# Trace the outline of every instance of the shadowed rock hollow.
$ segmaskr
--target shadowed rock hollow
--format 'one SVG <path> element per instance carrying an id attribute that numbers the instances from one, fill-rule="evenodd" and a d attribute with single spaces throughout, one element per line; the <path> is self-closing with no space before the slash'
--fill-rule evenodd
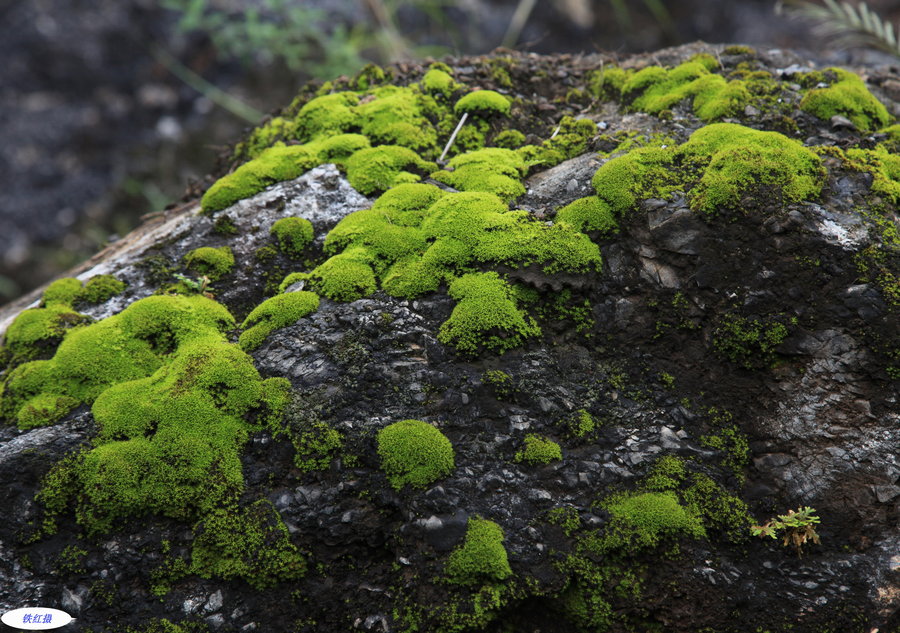
<path id="1" fill-rule="evenodd" d="M 168 210 L 38 296 L 6 309 L 0 397 L 0 477 L 10 502 L 0 533 L 0 606 L 46 605 L 73 613 L 78 630 L 187 631 L 768 631 L 896 631 L 900 625 L 900 463 L 897 217 L 900 175 L 891 70 L 814 69 L 786 52 L 698 44 L 628 59 L 503 55 L 367 70 L 357 77 L 312 87 L 238 145 L 201 200 Z M 769 524 L 775 539 L 754 537 L 750 529 L 780 515 L 789 525 Z M 441 150 L 466 115 L 445 158 Z"/>

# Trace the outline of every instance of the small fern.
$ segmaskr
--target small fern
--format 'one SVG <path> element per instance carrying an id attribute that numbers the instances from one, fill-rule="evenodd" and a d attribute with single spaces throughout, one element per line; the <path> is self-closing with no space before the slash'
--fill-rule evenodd
<path id="1" fill-rule="evenodd" d="M 780 13 L 786 9 L 790 13 L 817 20 L 822 35 L 838 38 L 838 43 L 845 46 L 865 46 L 877 48 L 900 58 L 900 44 L 893 24 L 883 19 L 863 2 L 855 5 L 845 1 L 840 3 L 835 0 L 823 0 L 825 6 L 802 0 L 780 0 L 776 5 L 776 12 Z"/>

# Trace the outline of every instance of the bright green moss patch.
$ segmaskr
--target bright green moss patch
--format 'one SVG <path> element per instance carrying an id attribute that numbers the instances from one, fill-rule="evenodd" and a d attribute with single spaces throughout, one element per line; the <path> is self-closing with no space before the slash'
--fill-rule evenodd
<path id="1" fill-rule="evenodd" d="M 190 270 L 198 274 L 207 276 L 212 281 L 219 279 L 230 272 L 235 262 L 231 249 L 227 245 L 219 248 L 207 247 L 201 247 L 188 252 L 183 259 L 184 265 Z"/>
<path id="2" fill-rule="evenodd" d="M 245 508 L 215 510 L 204 517 L 195 528 L 195 537 L 192 549 L 190 571 L 204 578 L 220 578 L 226 580 L 241 578 L 257 589 L 264 589 L 282 581 L 299 579 L 305 574 L 306 564 L 296 547 L 290 542 L 288 530 L 276 511 L 268 500 L 260 500 Z"/>
<path id="3" fill-rule="evenodd" d="M 327 469 L 343 445 L 343 435 L 323 422 L 313 422 L 308 429 L 294 435 L 291 439 L 296 451 L 294 461 L 295 466 L 302 472 L 308 472 Z"/>
<path id="4" fill-rule="evenodd" d="M 87 280 L 84 286 L 78 294 L 76 300 L 91 304 L 99 304 L 122 292 L 126 288 L 126 284 L 111 275 L 96 275 Z"/>
<path id="5" fill-rule="evenodd" d="M 418 182 L 421 177 L 418 173 L 430 173 L 438 169 L 435 164 L 424 160 L 412 150 L 398 145 L 384 145 L 361 150 L 353 154 L 347 162 L 347 177 L 353 187 L 365 195 L 386 191 L 392 187 L 403 183 Z"/>
<path id="6" fill-rule="evenodd" d="M 850 166 L 860 171 L 865 171 L 873 175 L 871 190 L 894 204 L 900 203 L 900 154 L 890 151 L 883 143 L 872 149 L 847 149 L 843 157 Z"/>
<path id="7" fill-rule="evenodd" d="M 54 302 L 46 307 L 28 309 L 20 313 L 8 328 L 5 334 L 4 344 L 14 362 L 19 362 L 50 355 L 62 340 L 66 332 L 76 326 L 90 322 L 90 318 L 75 311 L 67 304 Z M 0 396 L 4 391 L 0 390 Z"/>
<path id="8" fill-rule="evenodd" d="M 28 401 L 17 413 L 18 427 L 24 430 L 51 424 L 63 418 L 75 407 L 79 404 L 77 400 L 66 395 L 39 394 Z"/>
<path id="9" fill-rule="evenodd" d="M 286 380 L 278 379 L 262 380 L 248 356 L 226 340 L 223 331 L 235 324 L 227 309 L 201 296 L 154 296 L 136 302 L 117 315 L 68 334 L 51 360 L 23 364 L 12 373 L 4 386 L 3 403 L 23 402 L 18 422 L 28 424 L 28 408 L 39 409 L 50 403 L 48 410 L 60 413 L 59 399 L 70 399 L 65 403 L 93 403 L 92 411 L 100 430 L 93 448 L 63 462 L 48 476 L 39 495 L 52 519 L 74 500 L 77 521 L 90 533 L 104 533 L 123 518 L 155 513 L 185 520 L 206 513 L 228 496 L 239 493 L 243 484 L 239 452 L 253 426 L 243 420 L 250 411 L 258 411 L 260 423 L 277 414 L 285 403 Z"/>
<path id="10" fill-rule="evenodd" d="M 376 290 L 376 280 L 374 272 L 369 264 L 362 260 L 363 255 L 360 248 L 359 253 L 349 250 L 330 258 L 311 272 L 309 276 L 313 283 L 313 287 L 321 294 L 335 301 L 353 301 L 368 295 Z"/>
<path id="11" fill-rule="evenodd" d="M 451 553 L 446 566 L 446 574 L 452 583 L 464 585 L 475 585 L 506 580 L 513 573 L 509 564 L 507 553 L 503 545 L 504 536 L 502 528 L 494 522 L 478 517 L 469 518 L 464 544 Z"/>
<path id="12" fill-rule="evenodd" d="M 312 223 L 308 219 L 297 217 L 285 217 L 274 222 L 269 233 L 277 238 L 281 251 L 295 257 L 299 257 L 308 244 L 312 242 L 314 235 Z"/>
<path id="13" fill-rule="evenodd" d="M 849 71 L 838 68 L 830 68 L 819 75 L 832 83 L 827 87 L 813 89 L 806 93 L 800 104 L 800 109 L 821 119 L 828 120 L 833 116 L 838 115 L 846 117 L 861 131 L 871 131 L 888 125 L 892 119 L 885 106 L 872 95 L 860 77 Z"/>
<path id="14" fill-rule="evenodd" d="M 555 222 L 566 223 L 578 232 L 598 232 L 604 236 L 618 231 L 618 225 L 612 213 L 608 204 L 596 196 L 589 196 L 574 201 L 557 211 Z"/>
<path id="15" fill-rule="evenodd" d="M 508 149 L 519 149 L 525 142 L 526 138 L 524 134 L 517 130 L 511 129 L 502 131 L 494 137 L 493 142 L 497 147 Z"/>
<path id="16" fill-rule="evenodd" d="M 668 70 L 658 66 L 647 67 L 628 78 L 622 86 L 622 96 L 631 102 L 631 109 L 657 114 L 671 108 L 685 99 L 693 98 L 693 111 L 701 120 L 708 121 L 738 114 L 750 103 L 752 96 L 741 80 L 727 81 L 719 75 L 710 72 L 717 65 L 714 58 L 711 65 L 706 59 L 695 59 Z"/>
<path id="17" fill-rule="evenodd" d="M 436 132 L 423 113 L 420 95 L 411 89 L 392 86 L 385 86 L 374 91 L 372 95 L 358 104 L 356 111 L 361 132 L 372 140 L 373 144 L 395 145 L 417 150 L 434 149 L 437 141 Z"/>
<path id="18" fill-rule="evenodd" d="M 424 488 L 439 479 L 450 474 L 455 467 L 453 447 L 449 440 L 435 427 L 425 422 L 417 420 L 404 420 L 392 424 L 380 430 L 377 436 L 378 452 L 382 467 L 393 487 L 398 490 L 407 485 L 417 488 Z"/>
<path id="19" fill-rule="evenodd" d="M 438 338 L 442 343 L 454 345 L 458 351 L 467 354 L 476 354 L 485 348 L 501 353 L 511 348 L 520 346 L 526 338 L 540 335 L 541 331 L 538 325 L 518 307 L 512 288 L 495 272 L 482 273 L 469 273 L 450 283 L 449 294 L 458 301 L 450 317 L 440 328 Z"/>
<path id="20" fill-rule="evenodd" d="M 296 118 L 296 127 L 298 139 L 305 142 L 319 138 L 333 136 L 349 130 L 355 125 L 356 115 L 352 108 L 359 102 L 359 96 L 351 91 L 320 96 L 306 103 L 300 110 Z"/>
<path id="21" fill-rule="evenodd" d="M 622 90 L 625 84 L 629 79 L 633 71 L 623 69 L 617 66 L 604 66 L 599 69 L 591 72 L 588 76 L 588 92 L 597 99 L 608 100 L 616 100 L 621 97 Z"/>
<path id="22" fill-rule="evenodd" d="M 618 495 L 607 501 L 606 506 L 612 517 L 605 534 L 603 545 L 604 549 L 625 550 L 632 551 L 656 547 L 664 538 L 676 538 L 680 537 L 701 538 L 707 535 L 700 518 L 680 503 L 676 495 L 671 492 L 647 492 Z"/>
<path id="23" fill-rule="evenodd" d="M 468 113 L 472 114 L 489 115 L 493 114 L 508 115 L 510 111 L 510 101 L 504 96 L 492 90 L 479 90 L 470 93 L 464 96 L 457 101 L 454 107 L 454 111 L 458 114 Z"/>
<path id="24" fill-rule="evenodd" d="M 242 324 L 245 331 L 240 335 L 239 344 L 245 350 L 252 350 L 259 346 L 272 331 L 289 325 L 318 309 L 319 303 L 319 297 L 314 293 L 306 291 L 302 291 L 276 295 L 268 299 L 259 305 L 250 313 Z"/>
<path id="25" fill-rule="evenodd" d="M 561 447 L 555 442 L 549 439 L 532 434 L 526 436 L 524 441 L 525 445 L 523 449 L 515 454 L 515 462 L 523 462 L 533 465 L 540 465 L 547 464 L 553 461 L 558 461 L 562 459 Z"/>
<path id="26" fill-rule="evenodd" d="M 738 208 L 749 194 L 755 194 L 765 200 L 774 200 L 783 205 L 817 197 L 824 182 L 825 173 L 819 157 L 800 143 L 775 132 L 762 132 L 735 124 L 720 123 L 708 125 L 696 131 L 685 144 L 673 148 L 651 147 L 640 148 L 608 161 L 595 173 L 592 182 L 599 198 L 610 206 L 615 215 L 620 216 L 636 206 L 639 200 L 656 197 L 664 198 L 678 190 L 687 191 L 692 209 L 707 213 Z"/>
<path id="27" fill-rule="evenodd" d="M 527 170 L 524 160 L 515 151 L 499 148 L 487 148 L 458 155 L 449 161 L 447 169 L 433 173 L 431 177 L 438 181 L 449 185 L 460 191 L 474 191 L 492 193 L 508 202 L 525 193 L 525 188 L 521 181 Z"/>
<path id="28" fill-rule="evenodd" d="M 149 376 L 160 367 L 164 359 L 180 345 L 196 337 L 218 332 L 234 325 L 232 317 L 224 307 L 200 296 L 188 297 L 148 297 L 134 303 L 119 314 L 94 324 L 70 331 L 51 360 L 26 363 L 12 371 L 3 385 L 0 414 L 4 419 L 15 419 L 20 408 L 39 395 L 67 396 L 79 403 L 89 404 L 110 385 Z"/>
<path id="29" fill-rule="evenodd" d="M 277 142 L 289 140 L 295 136 L 297 124 L 294 120 L 281 117 L 274 117 L 269 122 L 254 129 L 247 140 L 239 144 L 235 149 L 235 154 L 251 159 L 258 157 L 263 151 L 272 146 Z"/>
<path id="30" fill-rule="evenodd" d="M 59 305 L 68 306 L 72 306 L 82 293 L 82 284 L 78 279 L 69 277 L 56 280 L 47 286 L 42 296 L 42 306 Z"/>

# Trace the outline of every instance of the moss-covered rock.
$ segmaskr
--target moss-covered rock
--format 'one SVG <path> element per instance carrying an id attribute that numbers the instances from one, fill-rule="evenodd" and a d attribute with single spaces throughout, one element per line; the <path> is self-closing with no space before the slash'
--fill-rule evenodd
<path id="1" fill-rule="evenodd" d="M 404 420 L 389 425 L 379 431 L 377 436 L 378 450 L 382 467 L 392 486 L 398 490 L 407 485 L 417 488 L 423 488 L 452 472 L 455 467 L 453 447 L 449 440 L 436 428 L 428 423 L 417 420 Z"/>

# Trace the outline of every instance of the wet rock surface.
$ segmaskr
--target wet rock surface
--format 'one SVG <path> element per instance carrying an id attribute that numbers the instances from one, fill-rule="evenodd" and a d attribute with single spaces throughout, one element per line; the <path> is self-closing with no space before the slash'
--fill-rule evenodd
<path id="1" fill-rule="evenodd" d="M 899 322 L 897 308 L 876 281 L 862 281 L 854 258 L 881 242 L 879 224 L 857 209 L 869 204 L 869 174 L 835 170 L 821 199 L 769 210 L 766 200 L 726 215 L 708 217 L 691 210 L 685 195 L 643 200 L 612 237 L 599 239 L 604 271 L 559 282 L 577 301 L 589 300 L 586 329 L 559 315 L 545 318 L 543 336 L 502 355 L 460 356 L 436 337 L 456 304 L 442 291 L 410 301 L 379 292 L 345 304 L 323 298 L 318 311 L 270 334 L 251 355 L 261 375 L 289 379 L 292 391 L 281 433 L 253 433 L 241 457 L 245 486 L 240 503 L 268 500 L 309 563 L 306 576 L 259 591 L 237 578 L 226 581 L 166 572 L 179 560 L 188 560 L 195 535 L 190 523 L 152 516 L 123 522 L 113 533 L 86 536 L 72 517 L 47 539 L 28 538 L 44 515 L 34 496 L 52 465 L 96 435 L 92 414 L 84 407 L 53 426 L 25 431 L 0 428 L 0 480 L 8 492 L 10 520 L 0 525 L 0 610 L 39 602 L 77 614 L 79 630 L 145 625 L 151 619 L 198 622 L 215 631 L 622 630 L 635 626 L 673 631 L 895 631 L 899 625 L 900 411 L 892 362 Z M 352 189 L 336 167 L 326 164 L 238 203 L 212 219 L 198 214 L 196 204 L 171 211 L 107 251 L 79 276 L 112 273 L 129 283 L 126 292 L 85 312 L 100 320 L 157 291 L 194 247 L 230 245 L 235 269 L 211 288 L 239 322 L 290 273 L 321 259 L 324 235 L 341 218 L 372 203 Z M 570 566 L 589 536 L 604 534 L 617 524 L 605 498 L 641 487 L 665 455 L 682 459 L 691 475 L 711 478 L 732 511 L 745 501 L 756 522 L 808 505 L 819 511 L 821 544 L 805 546 L 802 558 L 776 540 L 750 539 L 748 524 L 735 533 L 712 521 L 703 538 L 678 537 L 622 560 L 589 559 L 603 574 L 634 574 L 640 598 L 624 584 L 605 595 L 615 616 L 606 626 L 584 624 L 564 598 L 580 577 Z M 455 448 L 455 469 L 424 489 L 392 488 L 380 466 L 376 433 L 390 423 L 409 419 L 425 420 L 440 429 Z M 492 602 L 493 583 L 461 588 L 445 580 L 448 557 L 464 545 L 470 519 L 481 517 L 501 526 L 513 578 Z M 557 208 L 579 197 L 603 158 L 592 152 L 531 177 L 519 206 L 550 221 Z M 729 357 L 718 343 L 735 315 L 783 325 L 785 334 L 771 352 L 754 348 L 747 357 Z M 311 220 L 317 239 L 299 259 L 272 250 L 269 229 L 276 219 L 296 215 Z M 322 423 L 342 434 L 343 445 L 314 470 L 298 461 L 298 437 Z M 560 444 L 563 459 L 535 465 L 516 458 L 529 433 L 551 438 Z M 666 122 L 607 109 L 594 117 L 612 130 L 664 129 Z M 572 59 L 523 57 L 521 77 L 565 67 Z M 701 122 L 677 111 L 669 132 L 682 143 Z M 677 64 L 698 51 L 698 45 L 660 52 L 660 61 Z M 795 58 L 786 52 L 760 53 L 771 68 L 788 68 Z M 546 281 L 525 271 L 510 271 L 510 277 L 546 290 Z M 574 527 L 552 519 L 560 508 L 574 518 Z M 590 430 L 577 430 L 582 411 L 592 421 Z M 216 231 L 227 216 L 237 233 Z M 550 103 L 552 92 L 534 98 Z"/>

